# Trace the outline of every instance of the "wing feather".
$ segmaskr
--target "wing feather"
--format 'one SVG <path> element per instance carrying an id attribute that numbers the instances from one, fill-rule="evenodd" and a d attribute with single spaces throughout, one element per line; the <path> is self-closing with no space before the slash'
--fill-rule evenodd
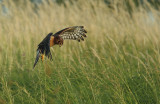
<path id="1" fill-rule="evenodd" d="M 83 26 L 72 26 L 74 27 L 69 27 L 59 31 L 60 32 L 55 33 L 54 36 L 59 36 L 64 39 L 76 40 L 80 42 L 80 40 L 84 40 L 84 38 L 82 38 L 87 36 L 85 35 L 87 32 L 84 28 Z"/>
<path id="2" fill-rule="evenodd" d="M 42 54 L 46 53 L 44 54 L 47 56 L 50 52 L 50 39 L 52 35 L 52 33 L 49 33 L 42 41 L 38 46 L 38 49 L 40 49 Z"/>

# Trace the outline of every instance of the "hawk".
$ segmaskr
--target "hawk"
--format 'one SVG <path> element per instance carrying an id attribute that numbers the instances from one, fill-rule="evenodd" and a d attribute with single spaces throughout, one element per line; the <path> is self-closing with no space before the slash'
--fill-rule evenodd
<path id="1" fill-rule="evenodd" d="M 61 47 L 63 44 L 63 42 L 65 39 L 76 40 L 79 42 L 81 41 L 79 40 L 84 40 L 84 38 L 82 38 L 87 36 L 85 35 L 87 32 L 84 28 L 83 26 L 72 26 L 74 27 L 69 27 L 61 30 L 54 34 L 53 33 L 49 33 L 40 43 L 38 46 L 37 51 L 37 53 L 34 65 L 33 64 L 33 68 L 35 67 L 39 59 L 40 56 L 43 62 L 44 56 L 45 56 L 52 60 L 52 56 L 50 51 L 50 47 L 54 46 L 55 45 L 59 45 Z"/>

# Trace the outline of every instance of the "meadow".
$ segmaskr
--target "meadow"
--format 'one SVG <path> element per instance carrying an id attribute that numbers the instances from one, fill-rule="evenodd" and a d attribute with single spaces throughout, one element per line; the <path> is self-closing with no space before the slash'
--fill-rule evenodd
<path id="1" fill-rule="evenodd" d="M 36 6 L 28 1 L 20 1 L 16 4 L 10 0 L 2 2 L 9 10 L 8 15 L 0 14 L 0 104 L 132 104 L 156 104 L 160 103 L 160 21 L 160 15 L 158 11 L 147 2 L 142 6 L 136 7 L 133 2 L 129 2 L 132 9 L 132 13 L 127 11 L 127 6 L 124 5 L 125 0 L 112 2 L 109 7 L 101 0 L 78 0 L 75 2 L 65 2 L 65 5 L 51 2 L 47 3 L 45 2 Z M 62 47 L 55 46 L 50 49 L 53 57 L 53 62 L 46 58 L 43 63 L 41 59 L 33 71 L 33 66 L 36 55 L 37 46 L 50 31 L 54 33 L 64 28 L 72 26 L 77 26 L 81 25 L 88 31 L 87 36 L 84 41 L 79 42 L 75 41 L 65 40 Z"/>

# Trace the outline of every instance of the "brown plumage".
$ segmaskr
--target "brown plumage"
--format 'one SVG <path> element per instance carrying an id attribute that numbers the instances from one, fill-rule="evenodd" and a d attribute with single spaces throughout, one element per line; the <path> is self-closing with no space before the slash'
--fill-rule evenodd
<path id="1" fill-rule="evenodd" d="M 65 39 L 76 40 L 79 42 L 81 41 L 79 40 L 84 40 L 84 38 L 82 38 L 87 36 L 84 34 L 88 32 L 84 29 L 84 27 L 82 26 L 72 26 L 74 27 L 69 27 L 59 31 L 60 32 L 54 33 L 56 34 L 50 33 L 42 40 L 42 41 L 38 46 L 36 59 L 33 67 L 34 68 L 38 61 L 40 56 L 41 56 L 43 62 L 44 56 L 44 55 L 51 59 L 52 61 L 52 56 L 50 51 L 50 47 L 55 46 L 53 45 L 57 45 L 62 46 L 63 44 L 63 42 Z"/>

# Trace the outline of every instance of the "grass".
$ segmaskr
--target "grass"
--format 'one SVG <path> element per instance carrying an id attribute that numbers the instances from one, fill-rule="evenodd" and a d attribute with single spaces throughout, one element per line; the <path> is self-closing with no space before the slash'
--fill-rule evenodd
<path id="1" fill-rule="evenodd" d="M 19 2 L 18 6 L 11 2 L 4 1 L 4 3 L 10 10 L 8 15 L 0 15 L 0 97 L 0 104 L 16 104 L 20 103 L 29 104 L 59 104 L 63 103 L 74 104 L 111 104 L 120 103 L 124 104 L 128 103 L 153 104 L 160 103 L 160 52 L 159 54 L 160 46 L 160 28 L 158 11 L 153 8 L 147 3 L 148 9 L 155 16 L 153 21 L 145 8 L 141 7 L 136 8 L 131 1 L 132 11 L 132 15 L 126 11 L 126 6 L 121 2 L 114 2 L 111 4 L 112 8 L 107 7 L 103 1 L 95 1 L 89 0 L 84 2 L 84 0 L 70 3 L 66 2 L 65 5 L 52 3 L 48 4 L 46 3 L 40 4 L 37 10 L 34 5 L 29 2 Z M 35 69 L 32 69 L 35 59 L 37 44 L 50 32 L 55 33 L 61 29 L 75 25 L 83 25 L 88 32 L 87 37 L 84 42 L 70 41 L 67 39 L 62 47 L 56 46 L 52 47 L 53 62 L 46 58 L 44 62 L 39 61 Z"/>

